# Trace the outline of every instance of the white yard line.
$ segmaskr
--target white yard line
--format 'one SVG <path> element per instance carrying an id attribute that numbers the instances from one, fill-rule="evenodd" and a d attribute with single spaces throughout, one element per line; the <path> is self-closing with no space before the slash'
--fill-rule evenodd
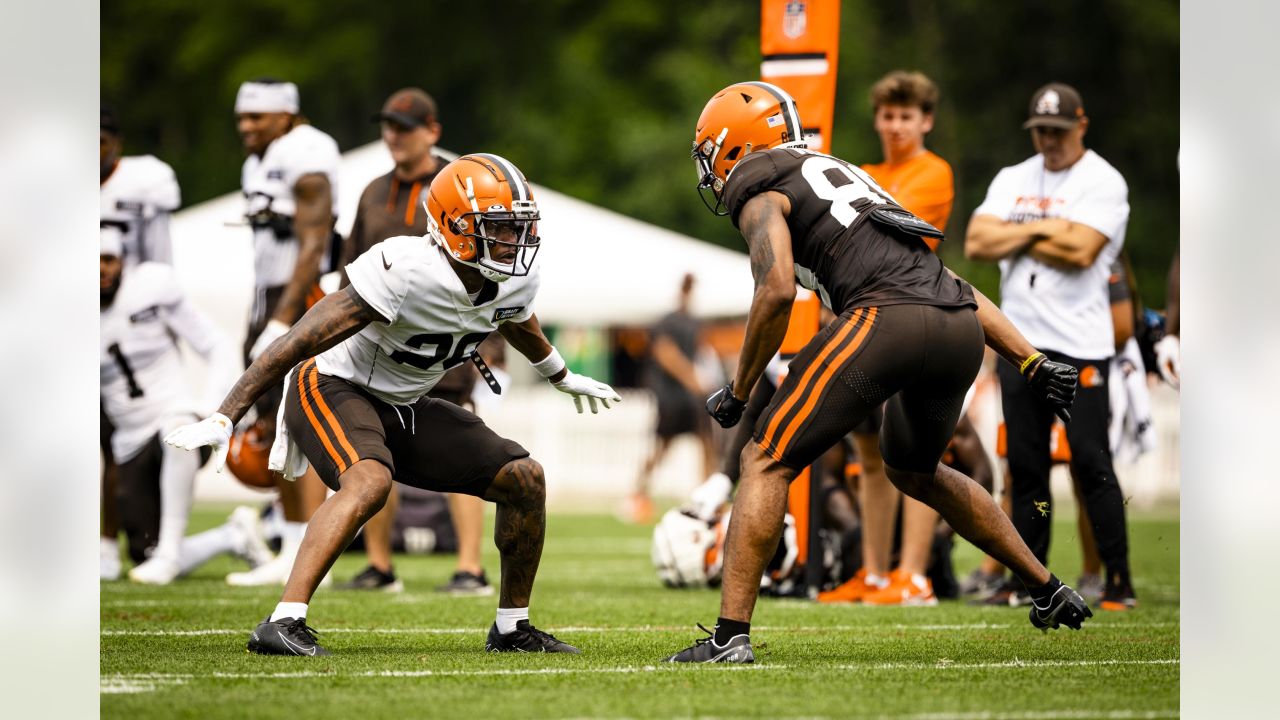
<path id="1" fill-rule="evenodd" d="M 759 632 L 789 633 L 794 632 L 921 631 L 974 631 L 1022 627 L 1021 624 L 970 623 L 966 624 L 928 624 L 797 626 L 756 626 L 752 629 Z M 480 633 L 485 629 L 478 626 L 474 628 L 436 628 L 428 627 L 406 628 L 330 628 L 321 630 L 321 634 L 358 633 L 384 635 L 442 635 Z M 181 636 L 236 635 L 248 633 L 252 628 L 246 627 L 176 630 L 146 629 L 142 630 L 122 629 L 101 630 L 101 636 Z M 657 626 L 645 625 L 617 627 L 595 626 L 551 626 L 548 631 L 558 633 L 606 633 L 697 632 L 686 626 Z M 1147 623 L 1088 623 L 1085 630 L 1120 630 L 1130 628 L 1159 628 L 1176 626 L 1178 623 L 1164 622 Z"/>

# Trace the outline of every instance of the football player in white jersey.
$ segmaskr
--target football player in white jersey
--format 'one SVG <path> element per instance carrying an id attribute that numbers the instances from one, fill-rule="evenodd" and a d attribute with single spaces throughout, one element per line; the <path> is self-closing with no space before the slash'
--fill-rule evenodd
<path id="1" fill-rule="evenodd" d="M 242 83 L 235 102 L 236 124 L 247 156 L 242 169 L 242 187 L 246 200 L 246 215 L 253 230 L 255 293 L 243 352 L 246 367 L 323 295 L 318 284 L 322 262 L 330 249 L 337 198 L 338 145 L 331 137 L 306 123 L 301 116 L 298 89 L 293 83 L 264 79 Z M 250 571 L 227 575 L 228 584 L 245 586 L 281 584 L 286 580 L 308 519 L 325 497 L 324 485 L 312 473 L 295 483 L 277 482 L 285 523 L 280 554 L 274 561 Z M 248 436 L 261 441 L 241 443 L 241 452 L 268 449 L 273 439 L 282 390 L 275 386 L 256 401 L 257 418 Z"/>
<path id="2" fill-rule="evenodd" d="M 424 397 L 446 370 L 474 357 L 476 347 L 495 329 L 559 390 L 572 395 L 580 413 L 584 396 L 592 408 L 621 400 L 610 386 L 571 372 L 543 334 L 532 307 L 540 277 L 536 265 L 538 208 L 526 179 L 509 161 L 492 154 L 471 154 L 450 163 L 431 183 L 425 209 L 433 221 L 425 237 L 393 237 L 374 246 L 345 268 L 351 285 L 317 302 L 285 336 L 270 345 L 237 382 L 216 414 L 165 437 L 168 443 L 189 450 L 211 445 L 221 463 L 234 425 L 259 395 L 284 380 L 287 391 L 278 425 L 282 434 L 272 452 L 272 466 L 293 477 L 309 462 L 334 492 L 314 514 L 278 607 L 253 632 L 247 649 L 262 654 L 327 655 L 306 623 L 307 606 L 319 582 L 362 524 L 383 506 L 393 479 L 413 486 L 475 495 L 497 504 L 495 542 L 501 554 L 500 606 L 484 647 L 495 652 L 579 652 L 529 623 L 529 601 L 546 531 L 544 471 L 518 443 L 499 437 L 473 414 L 451 403 Z"/>
<path id="3" fill-rule="evenodd" d="M 114 112 L 102 105 L 100 117 L 100 224 L 117 228 L 122 236 L 125 263 L 131 267 L 142 262 L 172 263 L 172 252 L 169 231 L 169 214 L 180 206 L 180 190 L 173 170 L 168 164 L 151 155 L 122 157 L 122 136 Z"/>
<path id="4" fill-rule="evenodd" d="M 185 298 L 169 266 L 149 261 L 126 268 L 123 233 L 110 225 L 101 229 L 100 287 L 101 301 L 101 329 L 100 377 L 102 414 L 116 428 L 110 439 L 111 451 L 119 465 L 119 495 L 104 497 L 104 505 L 117 504 L 129 545 L 129 554 L 137 565 L 128 573 L 132 581 L 164 585 L 221 552 L 235 552 L 258 564 L 271 558 L 256 529 L 257 515 L 247 507 L 236 511 L 227 525 L 184 540 L 199 457 L 160 444 L 160 437 L 215 404 L 234 379 L 239 365 L 234 347 L 215 325 Z M 188 395 L 176 338 L 181 338 L 207 361 L 210 370 L 203 404 Z"/>
<path id="5" fill-rule="evenodd" d="M 124 261 L 131 266 L 146 261 L 171 263 L 171 245 L 169 233 L 169 214 L 180 205 L 180 191 L 173 171 L 167 164 L 151 155 L 124 157 L 121 130 L 113 109 L 104 104 L 100 109 L 100 224 L 119 231 L 124 249 Z M 121 571 L 117 541 L 119 522 L 113 501 L 103 504 L 101 579 L 113 580 L 118 578 Z M 111 423 L 104 417 L 102 422 L 103 478 L 103 498 L 115 497 L 116 466 L 110 450 Z"/>

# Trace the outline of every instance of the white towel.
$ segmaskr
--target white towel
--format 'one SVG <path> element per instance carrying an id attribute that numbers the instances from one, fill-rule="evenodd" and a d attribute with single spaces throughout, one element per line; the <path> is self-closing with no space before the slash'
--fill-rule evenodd
<path id="1" fill-rule="evenodd" d="M 1130 337 L 1122 352 L 1113 358 L 1110 373 L 1111 379 L 1109 391 L 1111 407 L 1111 417 L 1109 431 L 1111 448 L 1115 458 L 1123 462 L 1130 463 L 1156 447 L 1157 441 L 1152 418 L 1150 397 L 1147 382 L 1147 376 L 1136 340 Z"/>
<path id="2" fill-rule="evenodd" d="M 309 466 L 308 460 L 298 445 L 291 441 L 285 418 L 285 408 L 288 401 L 289 384 L 292 372 L 285 377 L 285 391 L 277 412 L 275 439 L 270 452 L 268 465 L 270 471 L 281 473 L 287 480 L 294 481 L 305 473 Z"/>

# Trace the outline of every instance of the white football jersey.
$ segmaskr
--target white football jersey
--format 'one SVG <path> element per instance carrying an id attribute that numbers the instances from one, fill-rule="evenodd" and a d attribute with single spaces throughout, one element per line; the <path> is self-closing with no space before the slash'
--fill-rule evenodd
<path id="1" fill-rule="evenodd" d="M 1123 246 L 1129 213 L 1126 182 L 1117 170 L 1090 149 L 1082 158 L 1065 171 L 1047 172 L 1041 154 L 1016 165 L 1002 169 L 991 183 L 985 201 L 973 212 L 1020 224 L 1045 218 L 1063 218 L 1092 227 L 1107 238 L 1107 243 L 1092 266 L 1079 270 L 1062 270 L 1041 262 L 1024 253 L 1001 260 L 1001 309 L 1035 347 L 1058 351 L 1079 359 L 1100 360 L 1115 354 L 1108 285 L 1110 270 Z"/>
<path id="2" fill-rule="evenodd" d="M 331 191 L 332 211 L 336 215 L 338 204 L 338 174 L 340 156 L 337 144 L 329 135 L 309 125 L 299 125 L 271 143 L 262 156 L 249 155 L 242 168 L 242 189 L 246 199 L 248 216 L 267 211 L 292 218 L 296 210 L 293 189 L 299 179 L 307 174 L 322 173 L 328 177 Z M 296 237 L 277 238 L 271 227 L 254 228 L 255 286 L 260 289 L 286 285 L 292 276 L 297 262 L 298 244 Z"/>
<path id="3" fill-rule="evenodd" d="M 429 391 L 446 371 L 466 361 L 482 340 L 502 322 L 523 322 L 533 315 L 533 303 L 540 280 L 537 263 L 527 276 L 511 278 L 502 283 L 487 282 L 474 303 L 441 248 L 428 237 L 404 236 L 391 238 L 373 246 L 345 268 L 352 286 L 362 299 L 391 322 L 372 322 L 358 333 L 317 357 L 317 367 L 321 373 L 346 379 L 390 404 L 409 405 Z"/>
<path id="4" fill-rule="evenodd" d="M 123 260 L 127 268 L 148 261 L 172 264 L 172 252 L 169 231 L 169 214 L 180 206 L 180 190 L 173 170 L 164 162 L 150 155 L 121 158 L 112 174 L 100 186 L 100 220 L 102 224 L 117 227 L 122 234 L 124 247 Z"/>
<path id="5" fill-rule="evenodd" d="M 235 351 L 212 322 L 186 299 L 170 266 L 157 263 L 144 263 L 126 269 L 111 306 L 101 309 L 100 391 L 103 408 L 115 428 L 111 445 L 118 463 L 134 456 L 161 428 L 165 420 L 179 413 L 196 413 L 201 409 L 190 394 L 176 343 L 177 336 L 183 338 L 200 354 L 211 360 L 216 347 Z"/>

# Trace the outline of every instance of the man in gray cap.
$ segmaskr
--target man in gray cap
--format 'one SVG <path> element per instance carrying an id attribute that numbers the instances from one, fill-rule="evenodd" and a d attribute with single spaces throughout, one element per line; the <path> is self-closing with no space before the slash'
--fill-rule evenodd
<path id="1" fill-rule="evenodd" d="M 1067 427 L 1074 476 L 1078 479 L 1107 575 L 1100 608 L 1125 611 L 1137 606 L 1129 572 L 1124 500 L 1115 475 L 1108 437 L 1108 371 L 1115 346 L 1108 294 L 1109 271 L 1122 249 L 1129 212 L 1126 183 L 1119 172 L 1082 141 L 1090 124 L 1079 92 L 1068 84 L 1051 83 L 1034 92 L 1024 129 L 1029 129 L 1037 155 L 997 173 L 968 227 L 964 246 L 968 258 L 1000 262 L 1002 310 L 1024 335 L 1052 360 L 1072 365 L 1079 369 L 1079 387 Z M 1051 410 L 1029 393 L 1016 367 L 999 364 L 1013 498 L 1013 523 L 1042 563 L 1047 557 L 1053 516 L 1049 485 Z M 1004 589 L 1010 604 L 1022 604 L 1025 599 L 1012 587 Z"/>

